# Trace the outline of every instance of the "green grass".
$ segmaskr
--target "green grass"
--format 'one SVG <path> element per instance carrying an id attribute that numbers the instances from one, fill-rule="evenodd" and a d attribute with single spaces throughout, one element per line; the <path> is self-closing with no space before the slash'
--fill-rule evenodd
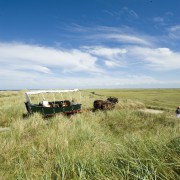
<path id="1" fill-rule="evenodd" d="M 180 101 L 180 89 L 132 89 L 116 90 L 118 89 L 112 90 L 107 89 L 103 90 L 92 90 L 88 92 L 93 92 L 93 91 L 98 94 L 100 94 L 106 96 L 113 96 L 117 97 L 121 99 L 126 99 L 137 100 L 143 102 L 148 107 L 152 107 L 158 109 L 160 108 L 163 109 L 173 110 L 179 105 Z"/>
<path id="2" fill-rule="evenodd" d="M 105 112 L 101 111 L 93 112 L 89 111 L 69 117 L 61 115 L 50 119 L 43 119 L 40 114 L 35 114 L 27 118 L 23 119 L 22 115 L 26 112 L 24 104 L 24 92 L 0 92 L 0 116 L 0 127 L 10 127 L 9 131 L 0 132 L 0 179 L 114 179 L 173 179 L 180 179 L 180 120 L 175 117 L 174 111 L 179 102 L 180 92 L 178 89 L 172 90 L 167 90 L 86 90 L 81 93 L 83 97 L 82 101 L 84 109 L 92 108 L 92 104 L 95 99 L 104 99 L 108 96 L 114 96 L 118 97 L 120 101 L 114 110 Z M 152 114 L 139 111 L 141 109 L 147 107 L 154 107 L 157 109 L 165 109 L 164 113 L 160 114 Z M 158 99 L 157 104 L 155 99 Z"/>

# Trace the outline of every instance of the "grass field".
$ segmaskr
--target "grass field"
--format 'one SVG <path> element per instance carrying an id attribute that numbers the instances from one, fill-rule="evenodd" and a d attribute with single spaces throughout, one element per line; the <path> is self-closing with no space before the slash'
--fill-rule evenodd
<path id="1" fill-rule="evenodd" d="M 91 108 L 95 99 L 104 99 L 110 96 L 114 96 L 119 98 L 119 102 L 113 111 L 96 111 L 98 112 L 84 111 L 83 113 L 68 117 L 63 115 L 54 117 L 49 119 L 43 119 L 40 114 L 35 114 L 27 118 L 23 118 L 23 113 L 26 113 L 24 102 L 24 91 L 0 91 L 0 179 L 99 179 L 168 179 L 180 179 L 180 119 L 175 117 L 175 112 L 176 106 L 180 105 L 180 89 L 149 89 L 109 90 L 106 89 L 102 90 L 82 90 L 82 98 L 83 110 Z M 139 110 L 146 108 L 164 110 L 162 114 L 153 114 L 144 112 Z"/>

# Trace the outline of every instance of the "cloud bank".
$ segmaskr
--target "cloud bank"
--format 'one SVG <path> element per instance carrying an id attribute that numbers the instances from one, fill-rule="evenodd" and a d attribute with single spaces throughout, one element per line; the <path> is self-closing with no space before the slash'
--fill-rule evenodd
<path id="1" fill-rule="evenodd" d="M 157 44 L 155 38 L 144 34 L 137 33 L 128 27 L 119 28 L 102 26 L 91 28 L 76 25 L 72 30 L 81 34 L 82 45 L 72 48 L 44 46 L 36 44 L 32 44 L 15 42 L 0 42 L 0 81 L 1 85 L 0 89 L 30 89 L 35 88 L 39 89 L 44 88 L 101 88 L 136 87 L 180 87 L 180 82 L 178 78 L 170 75 L 180 70 L 180 51 L 174 51 L 169 47 L 165 46 L 160 40 Z M 175 26 L 168 29 L 169 38 L 178 38 L 179 26 Z M 86 40 L 91 38 L 90 43 Z M 100 40 L 101 43 L 96 43 Z"/>

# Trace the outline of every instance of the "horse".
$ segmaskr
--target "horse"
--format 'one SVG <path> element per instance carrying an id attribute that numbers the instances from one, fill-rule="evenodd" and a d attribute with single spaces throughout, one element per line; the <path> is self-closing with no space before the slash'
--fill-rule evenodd
<path id="1" fill-rule="evenodd" d="M 109 101 L 110 101 L 110 102 L 115 104 L 118 103 L 118 98 L 114 97 L 110 97 L 106 99 Z"/>
<path id="2" fill-rule="evenodd" d="M 94 110 L 110 110 L 114 108 L 116 103 L 118 103 L 118 98 L 112 97 L 108 97 L 110 98 L 106 98 L 108 99 L 104 101 L 105 100 L 95 100 L 93 104 L 94 108 Z"/>

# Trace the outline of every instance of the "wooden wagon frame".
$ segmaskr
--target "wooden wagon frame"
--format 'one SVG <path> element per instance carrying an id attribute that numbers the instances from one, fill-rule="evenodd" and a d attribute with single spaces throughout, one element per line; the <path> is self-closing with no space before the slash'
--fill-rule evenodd
<path id="1" fill-rule="evenodd" d="M 26 100 L 25 104 L 28 114 L 32 114 L 38 112 L 36 113 L 41 113 L 44 117 L 53 116 L 59 114 L 72 114 L 81 112 L 81 103 L 75 103 L 72 98 L 70 99 L 65 99 L 64 101 L 62 93 L 75 92 L 79 91 L 80 95 L 80 100 L 81 98 L 81 92 L 77 89 L 73 89 L 71 90 L 43 90 L 26 92 L 25 94 Z M 53 94 L 57 93 L 61 93 L 62 100 L 56 100 L 54 94 L 54 100 L 52 101 L 48 101 L 43 98 L 43 101 L 39 101 L 39 103 L 37 104 L 33 104 L 30 97 L 32 95 L 37 95 L 41 94 L 42 96 L 46 93 L 53 93 Z"/>

